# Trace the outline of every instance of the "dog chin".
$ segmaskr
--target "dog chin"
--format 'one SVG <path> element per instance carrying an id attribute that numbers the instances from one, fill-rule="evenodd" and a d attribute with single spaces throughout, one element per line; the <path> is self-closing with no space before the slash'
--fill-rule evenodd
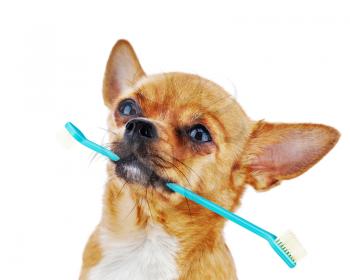
<path id="1" fill-rule="evenodd" d="M 122 169 L 122 177 L 128 181 L 133 182 L 139 183 L 144 185 L 145 184 L 150 181 L 149 178 L 150 177 L 146 175 L 144 171 L 142 171 L 140 167 L 134 164 L 123 164 L 120 169 Z"/>
<path id="2" fill-rule="evenodd" d="M 126 160 L 121 160 L 117 162 L 115 170 L 116 171 L 116 175 L 122 178 L 127 182 L 141 185 L 145 187 L 161 187 L 168 190 L 165 186 L 167 180 L 160 176 L 154 171 L 138 161 L 134 159 L 130 160 L 131 159 L 124 159 Z"/>

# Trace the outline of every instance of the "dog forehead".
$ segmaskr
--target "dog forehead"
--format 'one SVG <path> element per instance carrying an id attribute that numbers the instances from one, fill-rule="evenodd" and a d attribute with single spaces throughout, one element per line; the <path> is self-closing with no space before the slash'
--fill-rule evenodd
<path id="1" fill-rule="evenodd" d="M 149 108 L 153 111 L 157 111 L 161 110 L 166 111 L 175 111 L 184 113 L 185 110 L 190 110 L 193 115 L 199 114 L 203 115 L 206 112 L 212 112 L 220 115 L 220 111 L 226 110 L 224 114 L 235 114 L 240 113 L 241 110 L 236 100 L 221 87 L 215 83 L 196 75 L 176 72 L 174 73 L 166 73 L 148 76 L 141 79 L 135 86 L 137 90 L 137 94 L 146 108 Z"/>

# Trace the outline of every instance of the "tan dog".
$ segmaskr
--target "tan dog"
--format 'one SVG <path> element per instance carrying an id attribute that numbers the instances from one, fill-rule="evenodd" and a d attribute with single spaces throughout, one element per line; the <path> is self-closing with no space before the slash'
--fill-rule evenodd
<path id="1" fill-rule="evenodd" d="M 108 120 L 112 149 L 121 157 L 121 161 L 108 163 L 108 179 L 105 190 L 103 215 L 99 224 L 89 240 L 84 253 L 81 280 L 163 280 L 172 279 L 189 280 L 218 279 L 226 280 L 237 279 L 232 257 L 225 243 L 222 232 L 225 222 L 223 218 L 171 191 L 165 187 L 165 183 L 171 181 L 182 185 L 232 211 L 236 209 L 246 184 L 250 184 L 258 191 L 268 190 L 283 180 L 293 178 L 303 173 L 320 160 L 335 144 L 340 136 L 336 129 L 320 124 L 284 124 L 250 120 L 234 99 L 219 86 L 198 76 L 181 73 L 170 73 L 146 76 L 130 44 L 122 39 L 114 47 L 108 61 L 104 82 L 104 100 L 110 111 Z"/>

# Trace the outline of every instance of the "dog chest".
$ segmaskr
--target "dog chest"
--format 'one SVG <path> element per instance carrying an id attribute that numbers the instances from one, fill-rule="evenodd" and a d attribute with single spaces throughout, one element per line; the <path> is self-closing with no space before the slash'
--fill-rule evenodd
<path id="1" fill-rule="evenodd" d="M 103 257 L 99 263 L 90 271 L 88 280 L 125 280 L 129 279 L 138 280 L 174 280 L 178 278 L 178 272 L 175 258 L 178 248 L 178 243 L 175 237 L 170 236 L 159 225 L 153 225 L 148 227 L 145 231 L 139 232 L 123 239 L 115 239 L 105 232 L 101 231 L 100 236 L 100 243 L 103 253 Z"/>

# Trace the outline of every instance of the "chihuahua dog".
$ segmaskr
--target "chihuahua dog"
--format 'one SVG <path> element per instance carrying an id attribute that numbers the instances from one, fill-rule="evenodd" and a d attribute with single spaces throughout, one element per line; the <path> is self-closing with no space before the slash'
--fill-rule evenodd
<path id="1" fill-rule="evenodd" d="M 103 87 L 104 102 L 109 110 L 108 122 L 111 149 L 122 158 L 116 162 L 109 162 L 107 168 L 108 178 L 105 189 L 103 213 L 100 222 L 87 243 L 84 254 L 80 280 L 201 280 L 205 279 L 230 280 L 237 279 L 234 263 L 223 236 L 225 219 L 167 188 L 166 182 L 176 182 L 233 212 L 237 207 L 246 185 L 250 185 L 258 191 L 265 191 L 279 184 L 282 180 L 296 177 L 308 170 L 333 148 L 339 137 L 338 130 L 321 124 L 298 123 L 294 124 L 253 121 L 245 113 L 233 97 L 217 84 L 195 75 L 176 72 L 154 75 L 145 74 L 129 42 L 120 39 L 113 47 L 106 68 Z"/>

